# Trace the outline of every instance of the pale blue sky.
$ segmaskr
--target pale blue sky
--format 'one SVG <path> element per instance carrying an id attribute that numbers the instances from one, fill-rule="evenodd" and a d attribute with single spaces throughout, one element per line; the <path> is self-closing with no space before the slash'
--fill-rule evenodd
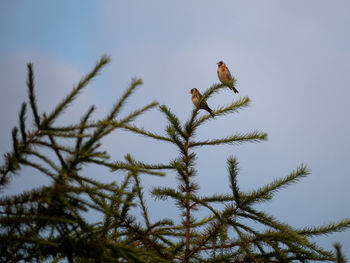
<path id="1" fill-rule="evenodd" d="M 1 84 L 0 109 L 1 113 L 0 144 L 3 153 L 11 147 L 10 132 L 13 125 L 17 124 L 17 117 L 21 102 L 26 99 L 26 62 L 33 61 L 36 78 L 39 107 L 41 111 L 49 111 L 94 64 L 102 54 L 109 54 L 113 61 L 82 95 L 63 121 L 78 119 L 88 105 L 94 104 L 99 108 L 96 118 L 107 112 L 134 76 L 141 77 L 145 84 L 133 97 L 126 109 L 132 109 L 155 100 L 167 105 L 185 122 L 193 107 L 188 92 L 193 86 L 202 91 L 217 81 L 215 62 L 224 60 L 238 80 L 239 96 L 250 96 L 252 105 L 240 113 L 208 123 L 198 135 L 203 138 L 216 137 L 257 129 L 267 132 L 270 140 L 260 144 L 248 144 L 235 147 L 224 146 L 199 149 L 198 157 L 199 182 L 204 193 L 227 192 L 226 158 L 233 154 L 240 162 L 241 172 L 239 178 L 242 190 L 251 190 L 278 177 L 285 176 L 303 162 L 313 171 L 310 177 L 276 195 L 276 200 L 263 206 L 274 216 L 294 226 L 317 225 L 350 217 L 350 211 L 348 207 L 350 178 L 349 158 L 350 138 L 349 106 L 350 60 L 350 1 L 344 1 L 171 1 L 0 1 L 0 78 Z M 106 139 L 106 149 L 110 150 L 114 159 L 119 160 L 129 151 L 137 158 L 149 162 L 169 160 L 177 155 L 176 148 L 123 132 L 119 132 Z M 160 114 L 152 112 L 139 119 L 138 124 L 162 133 L 165 123 Z M 350 259 L 350 231 L 319 239 L 321 244 L 330 249 L 334 241 L 342 242 L 346 253 Z M 237 96 L 228 90 L 207 101 L 212 108 L 229 103 Z M 173 207 L 152 201 L 149 205 L 156 215 L 178 213 Z M 167 178 L 143 178 L 147 186 L 172 185 L 175 181 L 170 174 Z M 110 180 L 119 176 L 107 174 L 101 179 Z M 39 183 L 34 176 L 24 180 Z M 13 189 L 21 189 L 20 184 L 12 184 Z"/>

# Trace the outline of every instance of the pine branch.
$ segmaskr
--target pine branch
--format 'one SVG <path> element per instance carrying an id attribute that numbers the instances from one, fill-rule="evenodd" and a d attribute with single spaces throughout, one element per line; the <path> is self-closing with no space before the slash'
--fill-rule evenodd
<path id="1" fill-rule="evenodd" d="M 173 165 L 171 164 L 168 165 L 164 164 L 148 164 L 138 161 L 137 161 L 129 154 L 128 153 L 125 157 L 125 159 L 129 162 L 133 162 L 131 163 L 137 167 L 141 167 L 145 169 L 156 170 L 170 169 L 174 169 Z"/>
<path id="2" fill-rule="evenodd" d="M 137 194 L 139 200 L 139 204 L 141 209 L 143 218 L 144 218 L 145 222 L 147 228 L 150 229 L 150 225 L 151 226 L 148 214 L 148 210 L 145 203 L 143 193 L 142 188 L 140 184 L 140 181 L 138 177 L 137 173 L 133 173 L 133 177 L 135 181 L 135 186 Z M 132 162 L 131 163 L 132 165 Z"/>
<path id="3" fill-rule="evenodd" d="M 122 125 L 121 128 L 126 130 L 134 132 L 145 136 L 148 137 L 159 140 L 170 142 L 172 142 L 173 141 L 169 138 L 164 136 L 158 135 L 154 133 L 147 131 L 143 128 L 139 128 L 135 126 L 131 125 Z"/>
<path id="4" fill-rule="evenodd" d="M 227 160 L 227 168 L 229 172 L 230 186 L 231 190 L 236 202 L 238 207 L 240 207 L 241 200 L 240 196 L 240 192 L 239 187 L 237 182 L 238 170 L 238 163 L 236 159 L 232 157 Z"/>
<path id="5" fill-rule="evenodd" d="M 121 208 L 121 212 L 120 217 L 123 221 L 126 216 L 127 216 L 128 212 L 132 206 L 135 207 L 136 205 L 133 201 L 135 198 L 137 192 L 137 188 L 135 187 L 133 187 L 132 191 L 126 195 L 126 199 L 124 200 L 122 210 Z"/>
<path id="6" fill-rule="evenodd" d="M 169 136 L 169 137 L 174 144 L 178 147 L 183 154 L 185 154 L 186 150 L 186 148 L 185 144 L 181 139 L 178 134 L 175 128 L 171 126 L 167 126 L 166 131 Z"/>
<path id="7" fill-rule="evenodd" d="M 200 142 L 191 142 L 189 145 L 190 148 L 201 146 L 215 145 L 228 144 L 237 145 L 246 142 L 259 142 L 267 139 L 267 135 L 268 134 L 256 131 L 255 132 L 247 133 L 243 134 L 243 133 L 225 137 L 226 138 L 212 140 L 208 140 Z"/>
<path id="8" fill-rule="evenodd" d="M 151 190 L 151 194 L 158 199 L 162 200 L 166 200 L 169 197 L 171 197 L 182 202 L 186 199 L 185 195 L 171 188 L 167 187 L 155 187 Z"/>
<path id="9" fill-rule="evenodd" d="M 26 120 L 26 103 L 23 103 L 21 109 L 19 116 L 19 119 L 20 125 L 19 125 L 22 138 L 23 146 L 25 148 L 27 144 L 27 138 L 25 122 Z"/>
<path id="10" fill-rule="evenodd" d="M 12 131 L 13 150 L 14 154 L 14 155 L 17 159 L 18 161 L 20 158 L 20 154 L 19 143 L 17 133 L 18 135 L 18 128 L 16 127 L 14 127 Z"/>
<path id="11" fill-rule="evenodd" d="M 288 233 L 294 231 L 289 225 L 282 223 L 277 220 L 272 216 L 268 215 L 263 212 L 254 210 L 250 207 L 245 206 L 242 208 L 243 212 L 239 211 L 236 212 L 236 215 L 243 218 L 250 219 L 254 221 L 273 228 L 279 230 L 279 231 Z M 294 234 L 297 235 L 297 233 Z"/>
<path id="12" fill-rule="evenodd" d="M 82 118 L 80 122 L 81 129 L 80 127 L 78 134 L 84 134 L 84 130 L 85 130 L 84 126 L 85 126 L 89 118 L 95 109 L 94 105 L 93 107 L 92 105 L 87 112 Z M 81 146 L 82 140 L 83 137 L 78 137 L 76 141 L 75 150 L 76 151 L 78 151 L 79 150 Z"/>
<path id="13" fill-rule="evenodd" d="M 325 235 L 336 232 L 340 232 L 344 231 L 349 228 L 350 228 L 350 219 L 346 219 L 336 223 L 329 223 L 326 225 L 318 227 L 307 227 L 297 231 L 298 234 L 307 236 L 308 237 L 321 235 Z"/>
<path id="14" fill-rule="evenodd" d="M 250 205 L 257 202 L 262 202 L 268 200 L 270 200 L 275 192 L 290 185 L 290 184 L 298 182 L 301 178 L 305 177 L 310 174 L 310 172 L 306 166 L 302 165 L 301 166 L 297 168 L 297 170 L 293 172 L 289 175 L 283 178 L 275 180 L 271 183 L 254 191 L 251 193 L 242 195 L 242 205 Z"/>
<path id="15" fill-rule="evenodd" d="M 206 90 L 203 94 L 203 99 L 206 100 L 215 94 L 220 92 L 223 88 L 224 90 L 226 86 L 227 85 L 219 83 L 221 84 L 214 84 Z"/>
<path id="16" fill-rule="evenodd" d="M 241 109 L 245 107 L 249 106 L 250 100 L 248 97 L 244 97 L 232 102 L 230 105 L 221 107 L 213 111 L 216 117 L 217 116 L 224 116 L 230 114 L 236 113 Z M 191 118 L 192 121 L 187 125 L 193 125 L 193 130 L 197 129 L 198 127 L 199 126 L 208 120 L 212 119 L 210 115 L 205 115 L 195 120 L 195 116 Z"/>
<path id="17" fill-rule="evenodd" d="M 235 197 L 231 195 L 225 194 L 220 195 L 216 194 L 213 195 L 209 197 L 201 197 L 201 200 L 205 202 L 217 202 L 221 203 L 228 202 L 236 201 Z"/>
<path id="18" fill-rule="evenodd" d="M 36 97 L 34 91 L 34 80 L 33 65 L 32 63 L 28 63 L 27 66 L 28 72 L 27 85 L 28 89 L 28 93 L 30 104 L 32 111 L 34 117 L 35 123 L 38 129 L 40 129 L 40 119 L 36 102 Z"/>
<path id="19" fill-rule="evenodd" d="M 127 163 L 117 161 L 112 163 L 109 163 L 98 160 L 93 159 L 89 159 L 90 162 L 105 166 L 111 169 L 111 171 L 126 170 L 126 171 L 142 173 L 153 175 L 161 176 L 165 176 L 165 173 L 163 172 L 151 171 L 154 169 L 170 169 L 166 166 L 162 167 L 161 165 L 157 167 L 158 166 L 146 165 L 147 164 L 142 165 L 142 163 L 138 163 L 134 165 L 131 165 Z"/>
<path id="20" fill-rule="evenodd" d="M 65 138 L 69 139 L 69 138 L 73 139 L 78 138 L 89 138 L 92 136 L 89 134 L 83 134 L 72 132 L 64 132 L 54 131 L 50 129 L 46 129 L 48 130 L 41 131 L 40 135 L 43 136 L 49 136 Z"/>
<path id="21" fill-rule="evenodd" d="M 143 84 L 142 80 L 141 79 L 133 78 L 129 87 L 118 101 L 113 108 L 113 109 L 107 117 L 106 120 L 113 120 L 117 115 L 127 100 L 136 89 L 139 86 Z"/>
<path id="22" fill-rule="evenodd" d="M 53 136 L 52 135 L 48 135 L 49 138 L 51 143 L 51 148 L 53 149 L 61 164 L 61 167 L 65 169 L 67 168 L 67 165 L 60 152 L 57 145 L 55 140 Z"/>

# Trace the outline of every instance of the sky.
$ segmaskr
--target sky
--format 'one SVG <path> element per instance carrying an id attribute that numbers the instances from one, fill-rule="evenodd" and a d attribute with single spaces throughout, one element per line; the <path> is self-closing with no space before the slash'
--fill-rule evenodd
<path id="1" fill-rule="evenodd" d="M 236 133 L 257 130 L 268 133 L 268 141 L 257 144 L 245 144 L 238 146 L 219 146 L 198 149 L 197 167 L 199 175 L 196 179 L 203 193 L 228 193 L 228 179 L 226 171 L 226 158 L 234 155 L 240 163 L 240 174 L 238 180 L 242 190 L 250 191 L 288 174 L 304 163 L 313 171 L 309 177 L 278 193 L 273 201 L 260 207 L 280 220 L 293 226 L 320 225 L 350 217 L 350 211 L 346 204 L 350 197 L 350 170 L 349 166 L 350 130 L 348 98 L 350 94 L 350 1 L 328 1 L 322 0 L 300 1 L 271 0 L 261 1 L 155 1 L 97 1 L 69 0 L 0 1 L 0 90 L 0 143 L 1 155 L 11 149 L 11 128 L 19 122 L 17 118 L 21 103 L 27 100 L 26 80 L 26 63 L 33 62 L 39 111 L 48 113 L 94 65 L 103 54 L 111 55 L 112 61 L 81 95 L 60 121 L 69 123 L 79 119 L 88 106 L 94 104 L 98 109 L 95 118 L 104 116 L 129 85 L 133 77 L 142 77 L 144 84 L 133 96 L 121 114 L 155 101 L 167 105 L 184 122 L 189 118 L 193 107 L 188 91 L 193 87 L 203 91 L 218 82 L 216 71 L 218 61 L 223 60 L 238 81 L 238 96 L 228 89 L 207 101 L 213 109 L 247 95 L 251 100 L 251 105 L 238 114 L 216 119 L 204 125 L 197 138 L 218 138 Z M 119 131 L 104 140 L 104 146 L 115 160 L 121 160 L 128 151 L 137 159 L 150 163 L 165 162 L 177 156 L 177 148 L 125 132 Z M 160 112 L 151 111 L 138 119 L 136 124 L 163 134 L 166 123 Z M 10 186 L 10 192 L 16 192 L 46 183 L 31 171 L 24 170 L 21 179 L 15 179 Z M 333 242 L 341 241 L 345 253 L 350 259 L 350 230 L 317 239 L 322 246 L 331 250 Z M 178 211 L 167 203 L 150 199 L 148 204 L 155 217 L 165 214 L 176 216 Z M 172 185 L 177 182 L 172 174 L 164 178 L 142 177 L 147 190 L 156 185 Z M 101 180 L 118 180 L 118 173 L 95 174 L 93 168 L 87 172 Z"/>

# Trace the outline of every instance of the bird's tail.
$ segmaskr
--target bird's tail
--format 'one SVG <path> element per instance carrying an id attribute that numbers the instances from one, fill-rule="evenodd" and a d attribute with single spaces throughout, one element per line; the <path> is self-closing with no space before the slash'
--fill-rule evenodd
<path id="1" fill-rule="evenodd" d="M 232 85 L 230 88 L 235 92 L 233 93 L 239 93 L 237 89 Z"/>
<path id="2" fill-rule="evenodd" d="M 213 118 L 215 115 L 212 110 L 212 108 L 211 110 L 208 106 L 207 109 L 207 110 L 211 115 Z"/>

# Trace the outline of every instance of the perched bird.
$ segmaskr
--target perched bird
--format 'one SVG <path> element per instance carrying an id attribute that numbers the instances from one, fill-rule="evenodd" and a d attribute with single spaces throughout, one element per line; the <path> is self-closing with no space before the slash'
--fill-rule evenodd
<path id="1" fill-rule="evenodd" d="M 195 88 L 192 88 L 189 93 L 192 95 L 192 101 L 195 106 L 200 109 L 203 109 L 207 111 L 211 114 L 212 117 L 214 117 L 214 113 L 212 113 L 212 109 L 210 109 L 200 92 Z"/>
<path id="2" fill-rule="evenodd" d="M 238 90 L 235 88 L 233 83 L 228 83 L 232 78 L 231 74 L 229 70 L 223 62 L 224 61 L 220 61 L 217 63 L 218 67 L 217 74 L 219 79 L 223 84 L 227 84 L 230 89 L 234 91 L 234 93 L 238 93 Z"/>

